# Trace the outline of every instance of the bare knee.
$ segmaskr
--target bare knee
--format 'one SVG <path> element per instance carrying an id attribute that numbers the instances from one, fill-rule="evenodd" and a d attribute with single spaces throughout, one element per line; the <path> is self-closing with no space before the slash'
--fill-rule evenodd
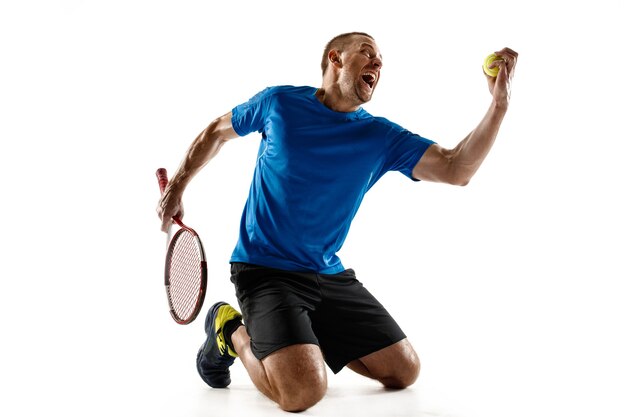
<path id="1" fill-rule="evenodd" d="M 327 389 L 326 374 L 314 373 L 315 374 L 303 375 L 299 382 L 289 387 L 285 387 L 279 392 L 278 405 L 282 410 L 292 412 L 298 412 L 303 411 L 313 406 L 323 398 Z"/>
<path id="2" fill-rule="evenodd" d="M 381 379 L 380 380 L 386 388 L 395 389 L 404 389 L 415 383 L 420 373 L 420 361 L 416 354 L 415 356 L 403 362 L 403 366 L 395 369 L 393 373 Z"/>
<path id="3" fill-rule="evenodd" d="M 286 411 L 296 412 L 306 410 L 322 399 L 326 392 L 327 386 L 327 378 L 325 365 L 321 351 L 317 345 L 307 344 L 289 346 L 277 351 L 264 359 L 264 363 L 268 378 L 270 398 L 277 402 L 280 408 Z"/>
<path id="4" fill-rule="evenodd" d="M 385 387 L 393 389 L 401 389 L 406 388 L 414 383 L 418 378 L 420 371 L 420 362 L 418 356 L 406 338 L 386 348 L 358 360 L 364 368 L 356 371 L 375 379 L 381 382 Z"/>

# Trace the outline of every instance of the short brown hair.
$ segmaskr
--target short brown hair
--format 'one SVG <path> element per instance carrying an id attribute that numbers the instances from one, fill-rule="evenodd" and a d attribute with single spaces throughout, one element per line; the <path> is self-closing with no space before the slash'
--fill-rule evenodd
<path id="1" fill-rule="evenodd" d="M 334 49 L 342 50 L 350 37 L 359 35 L 361 36 L 365 36 L 373 40 L 375 39 L 370 35 L 366 33 L 362 32 L 351 32 L 342 34 L 336 36 L 328 42 L 325 48 L 321 63 L 322 71 L 324 75 L 328 66 L 328 55 L 331 50 Z"/>

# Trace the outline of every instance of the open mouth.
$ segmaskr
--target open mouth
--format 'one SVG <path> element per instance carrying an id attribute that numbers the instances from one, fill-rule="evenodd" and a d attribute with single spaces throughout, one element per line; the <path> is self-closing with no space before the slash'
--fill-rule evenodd
<path id="1" fill-rule="evenodd" d="M 372 72 L 367 72 L 362 75 L 362 77 L 363 81 L 367 84 L 368 84 L 370 88 L 373 88 L 374 85 L 376 80 L 376 74 Z"/>

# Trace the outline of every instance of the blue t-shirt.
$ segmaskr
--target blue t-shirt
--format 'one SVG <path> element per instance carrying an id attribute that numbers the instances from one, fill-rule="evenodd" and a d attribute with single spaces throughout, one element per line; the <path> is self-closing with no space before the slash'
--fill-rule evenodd
<path id="1" fill-rule="evenodd" d="M 316 87 L 279 86 L 265 89 L 247 102 L 232 109 L 232 124 L 236 133 L 241 136 L 257 131 L 263 134 L 249 195 L 242 216 L 239 239 L 231 258 L 231 262 L 244 262 L 291 271 L 314 271 L 318 273 L 331 274 L 342 272 L 344 268 L 336 253 L 342 247 L 352 221 L 366 192 L 388 171 L 399 171 L 411 179 L 412 170 L 432 141 L 421 137 L 381 117 L 374 117 L 361 108 L 354 112 L 336 112 L 326 107 L 315 97 Z"/>

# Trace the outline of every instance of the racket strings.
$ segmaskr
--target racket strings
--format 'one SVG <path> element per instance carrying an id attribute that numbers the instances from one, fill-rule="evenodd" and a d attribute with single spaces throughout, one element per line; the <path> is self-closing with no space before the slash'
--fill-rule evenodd
<path id="1" fill-rule="evenodd" d="M 198 244 L 195 237 L 189 232 L 183 231 L 178 237 L 172 249 L 169 268 L 169 279 L 170 283 L 168 295 L 170 299 L 173 310 L 182 320 L 188 319 L 193 313 L 195 309 L 200 291 L 202 279 L 202 262 L 201 249 Z"/>

